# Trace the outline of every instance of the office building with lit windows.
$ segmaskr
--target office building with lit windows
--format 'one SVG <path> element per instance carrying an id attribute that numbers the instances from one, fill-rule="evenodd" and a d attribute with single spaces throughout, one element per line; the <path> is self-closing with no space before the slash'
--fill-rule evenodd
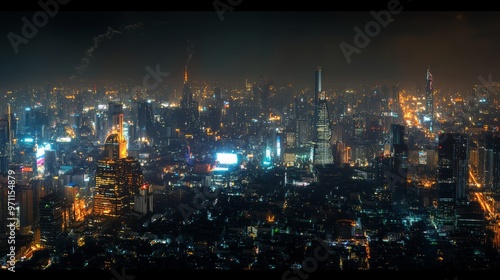
<path id="1" fill-rule="evenodd" d="M 119 106 L 113 115 L 113 129 L 107 137 L 104 146 L 104 157 L 97 162 L 97 166 L 95 180 L 95 189 L 93 211 L 94 215 L 112 218 L 120 217 L 129 210 L 133 210 L 134 196 L 139 190 L 143 182 L 142 172 L 138 160 L 127 156 L 126 142 L 123 136 L 122 130 L 123 124 L 123 114 Z"/>
<path id="2" fill-rule="evenodd" d="M 322 69 L 318 68 L 315 72 L 315 79 L 314 122 L 313 133 L 314 137 L 313 144 L 313 165 L 333 164 L 333 152 L 331 142 L 332 133 L 329 112 L 325 92 L 321 90 L 322 84 Z"/>

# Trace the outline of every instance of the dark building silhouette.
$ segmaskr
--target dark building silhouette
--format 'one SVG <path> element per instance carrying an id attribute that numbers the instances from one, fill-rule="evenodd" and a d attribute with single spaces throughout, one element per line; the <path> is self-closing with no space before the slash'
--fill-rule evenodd
<path id="1" fill-rule="evenodd" d="M 52 253 L 59 254 L 63 252 L 65 245 L 65 236 L 63 226 L 63 198 L 61 194 L 57 193 L 53 193 L 42 197 L 39 202 L 39 218 L 40 234 L 41 246 Z"/>
<path id="2" fill-rule="evenodd" d="M 438 219 L 443 231 L 447 232 L 456 228 L 456 222 L 457 206 L 467 204 L 467 190 L 469 175 L 468 161 L 469 145 L 469 139 L 467 134 L 455 133 L 444 133 L 439 135 L 438 156 L 438 172 L 437 176 L 438 190 Z"/>
<path id="3" fill-rule="evenodd" d="M 193 94 L 191 90 L 190 86 L 188 82 L 188 72 L 186 66 L 184 77 L 184 83 L 181 102 L 182 118 L 181 124 L 179 128 L 186 134 L 193 134 L 197 133 L 199 128 L 198 123 L 199 121 L 198 102 L 193 99 Z"/>
<path id="4" fill-rule="evenodd" d="M 399 203 L 403 200 L 407 190 L 408 156 L 408 149 L 407 145 L 404 140 L 405 127 L 401 125 L 395 124 L 391 124 L 391 146 L 390 169 L 389 180 L 391 189 L 393 193 L 393 202 Z"/>
<path id="5" fill-rule="evenodd" d="M 139 102 L 138 101 L 138 106 L 137 115 L 138 113 L 137 121 L 138 119 L 137 129 L 139 130 L 138 135 L 140 142 L 149 141 L 153 138 L 154 133 L 154 121 L 153 104 L 149 101 L 144 100 Z"/>

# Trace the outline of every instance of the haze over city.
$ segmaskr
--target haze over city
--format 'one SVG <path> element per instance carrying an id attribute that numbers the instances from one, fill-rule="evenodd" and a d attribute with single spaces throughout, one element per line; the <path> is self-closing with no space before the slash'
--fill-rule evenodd
<path id="1" fill-rule="evenodd" d="M 379 10 L 379 21 L 368 11 L 242 11 L 224 12 L 222 21 L 215 11 L 65 11 L 62 4 L 56 16 L 48 18 L 46 25 L 40 27 L 33 37 L 20 42 L 5 36 L 1 43 L 2 66 L 0 71 L 0 84 L 3 89 L 10 90 L 17 86 L 50 83 L 118 83 L 141 84 L 147 66 L 154 68 L 157 64 L 162 72 L 170 73 L 163 83 L 175 84 L 182 80 L 184 66 L 188 64 L 193 81 L 212 81 L 233 86 L 244 85 L 246 79 L 254 81 L 264 77 L 280 84 L 293 84 L 299 87 L 311 85 L 311 71 L 319 66 L 324 67 L 326 88 L 350 84 L 399 84 L 406 88 L 420 85 L 426 76 L 421 74 L 430 66 L 436 78 L 434 82 L 438 89 L 467 90 L 477 83 L 479 76 L 500 76 L 497 68 L 499 41 L 500 24 L 497 19 L 500 12 L 458 11 L 406 11 L 403 1 L 393 13 Z M 35 11 L 15 11 L 1 13 L 1 33 L 7 35 L 11 32 L 22 37 L 23 17 L 32 21 Z M 369 42 L 356 45 L 357 27 L 366 33 L 366 27 L 375 22 Z M 344 42 L 359 51 L 349 54 L 349 61 L 340 46 Z"/>

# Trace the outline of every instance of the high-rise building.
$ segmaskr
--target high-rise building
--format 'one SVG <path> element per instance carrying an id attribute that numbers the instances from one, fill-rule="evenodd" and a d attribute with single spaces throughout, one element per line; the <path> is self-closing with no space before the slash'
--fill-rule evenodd
<path id="1" fill-rule="evenodd" d="M 315 82 L 314 87 L 313 114 L 313 140 L 315 140 L 317 136 L 316 134 L 317 130 L 316 125 L 318 120 L 319 108 L 319 101 L 322 90 L 322 78 L 323 80 L 322 73 L 322 69 L 323 68 L 319 67 L 315 70 Z"/>
<path id="2" fill-rule="evenodd" d="M 134 210 L 134 196 L 138 193 L 140 188 L 143 184 L 143 176 L 139 161 L 130 157 L 120 159 L 108 159 L 98 161 L 96 173 L 96 185 L 94 199 L 94 206 L 93 210 L 95 215 L 113 218 L 121 216 L 130 210 Z"/>
<path id="3" fill-rule="evenodd" d="M 41 246 L 45 249 L 53 253 L 61 253 L 64 248 L 64 244 L 63 219 L 63 197 L 58 193 L 54 193 L 45 196 L 39 200 L 39 218 L 40 234 Z"/>
<path id="4" fill-rule="evenodd" d="M 467 191 L 469 175 L 468 161 L 469 145 L 469 139 L 467 134 L 457 133 L 443 133 L 439 135 L 438 156 L 438 172 L 437 176 L 438 190 L 438 221 L 443 231 L 446 232 L 455 228 L 456 224 L 456 216 L 458 206 L 463 205 L 467 203 Z"/>
<path id="5" fill-rule="evenodd" d="M 494 157 L 494 153 L 493 149 L 494 143 L 494 139 L 492 134 L 488 133 L 479 139 L 478 155 L 477 180 L 481 185 L 481 188 L 485 191 L 491 191 L 493 186 L 493 179 Z"/>
<path id="6" fill-rule="evenodd" d="M 118 160 L 118 171 L 117 175 L 118 187 L 124 194 L 122 202 L 125 211 L 130 210 L 134 208 L 134 196 L 138 193 L 140 189 L 143 185 L 143 175 L 140 163 L 137 159 L 130 157 L 125 158 Z"/>
<path id="7" fill-rule="evenodd" d="M 317 120 L 315 126 L 315 131 L 316 137 L 314 142 L 314 146 L 313 165 L 333 164 L 333 152 L 331 142 L 332 133 L 328 108 L 326 99 L 323 92 L 320 97 L 318 101 L 317 115 Z"/>
<path id="8" fill-rule="evenodd" d="M 25 233 L 31 231 L 34 227 L 35 223 L 34 202 L 34 195 L 32 187 L 27 185 L 25 186 L 20 186 L 18 189 L 18 193 L 19 219 L 21 232 Z"/>
<path id="9" fill-rule="evenodd" d="M 104 146 L 104 156 L 111 159 L 125 158 L 127 155 L 126 141 L 123 132 L 123 104 L 110 103 L 110 109 L 113 113 L 111 116 L 111 132 L 107 135 Z"/>
<path id="10" fill-rule="evenodd" d="M 94 207 L 93 210 L 95 215 L 103 216 L 112 218 L 121 216 L 128 210 L 133 209 L 133 200 L 134 196 L 142 184 L 143 177 L 139 162 L 135 159 L 127 156 L 126 142 L 123 136 L 123 115 L 119 107 L 112 116 L 113 122 L 113 129 L 106 139 L 104 150 L 105 151 L 103 159 L 98 160 L 97 165 L 95 183 Z"/>
<path id="11" fill-rule="evenodd" d="M 404 133 L 405 127 L 401 125 L 395 124 L 391 124 L 391 141 L 390 174 L 389 172 L 390 178 L 387 178 L 390 183 L 390 187 L 393 193 L 393 201 L 397 203 L 401 202 L 403 200 L 406 193 L 407 186 L 408 166 L 408 149 L 407 145 L 404 140 Z"/>
<path id="12" fill-rule="evenodd" d="M 198 127 L 199 114 L 198 107 L 198 102 L 193 99 L 193 94 L 191 90 L 190 86 L 188 82 L 188 72 L 186 66 L 184 74 L 184 81 L 182 97 L 181 102 L 182 118 L 180 130 L 184 132 L 184 134 L 192 134 L 198 131 Z"/>
<path id="13" fill-rule="evenodd" d="M 428 127 L 431 132 L 432 132 L 434 119 L 434 101 L 433 94 L 434 96 L 433 82 L 433 78 L 429 68 L 427 69 L 426 82 L 426 93 L 425 91 L 426 97 L 425 95 L 426 101 L 426 114 L 425 114 L 428 119 L 425 120 L 428 122 Z"/>
<path id="14" fill-rule="evenodd" d="M 97 164 L 95 184 L 96 184 L 94 198 L 93 213 L 98 216 L 115 217 L 121 216 L 124 212 L 124 199 L 125 193 L 120 187 L 118 180 L 118 159 L 104 159 L 98 161 Z"/>
<path id="15" fill-rule="evenodd" d="M 322 68 L 318 67 L 315 71 L 315 77 L 314 98 L 312 140 L 313 138 L 312 155 L 312 161 L 313 165 L 318 165 L 331 164 L 334 162 L 333 157 L 333 152 L 331 142 L 332 133 L 329 112 L 325 94 L 322 90 Z"/>
<path id="16" fill-rule="evenodd" d="M 153 191 L 152 187 L 148 184 L 143 184 L 140 188 L 138 193 L 134 196 L 134 210 L 137 212 L 144 214 L 151 213 L 153 210 Z"/>
<path id="17" fill-rule="evenodd" d="M 391 138 L 391 142 L 392 146 L 395 145 L 400 145 L 405 143 L 404 139 L 404 135 L 405 131 L 404 126 L 396 124 L 391 124 L 391 134 L 392 132 Z"/>
<path id="18" fill-rule="evenodd" d="M 153 105 L 150 100 L 143 100 L 138 103 L 137 117 L 138 122 L 137 125 L 139 141 L 140 143 L 148 141 L 153 137 L 154 127 L 154 120 Z"/>

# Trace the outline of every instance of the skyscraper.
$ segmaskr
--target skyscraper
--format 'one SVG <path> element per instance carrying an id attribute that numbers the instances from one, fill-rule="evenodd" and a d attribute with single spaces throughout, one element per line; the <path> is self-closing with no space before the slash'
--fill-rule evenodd
<path id="1" fill-rule="evenodd" d="M 444 231 L 448 231 L 454 229 L 455 225 L 457 210 L 457 206 L 467 203 L 467 189 L 469 176 L 468 159 L 469 147 L 467 134 L 455 133 L 444 133 L 439 135 L 438 158 L 438 172 L 437 176 L 438 190 L 438 221 Z"/>
<path id="2" fill-rule="evenodd" d="M 331 142 L 332 132 L 330 124 L 330 120 L 327 102 L 325 98 L 324 94 L 326 93 L 322 92 L 319 97 L 317 111 L 317 120 L 315 124 L 315 133 L 316 137 L 314 143 L 314 147 L 313 164 L 316 165 L 333 164 L 333 152 Z"/>
<path id="3" fill-rule="evenodd" d="M 39 216 L 40 236 L 41 244 L 43 248 L 52 252 L 53 253 L 61 253 L 64 245 L 63 222 L 63 198 L 59 193 L 54 193 L 42 197 L 39 202 Z"/>
<path id="4" fill-rule="evenodd" d="M 181 102 L 182 118 L 181 125 L 180 129 L 186 134 L 192 134 L 197 132 L 198 126 L 198 120 L 199 116 L 198 107 L 198 102 L 193 99 L 193 94 L 189 85 L 188 80 L 188 74 L 187 67 L 185 67 L 184 76 L 184 81 L 182 97 Z"/>
<path id="5" fill-rule="evenodd" d="M 133 209 L 133 197 L 142 184 L 142 174 L 140 166 L 137 160 L 127 156 L 126 142 L 123 135 L 123 112 L 120 110 L 121 106 L 116 106 L 113 116 L 113 129 L 107 137 L 105 142 L 103 159 L 98 160 L 97 165 L 95 183 L 96 181 L 94 200 L 94 206 L 93 210 L 95 215 L 110 217 L 118 217 L 124 214 L 126 210 Z"/>
<path id="6" fill-rule="evenodd" d="M 117 217 L 123 214 L 124 210 L 124 191 L 120 188 L 118 180 L 118 164 L 117 159 L 110 159 L 106 158 L 97 162 L 96 176 L 95 183 L 96 184 L 94 198 L 93 213 L 98 216 Z"/>
<path id="7" fill-rule="evenodd" d="M 325 93 L 322 89 L 322 68 L 318 67 L 315 71 L 315 80 L 313 108 L 313 121 L 312 138 L 313 142 L 312 151 L 312 159 L 313 165 L 333 164 L 333 152 L 331 142 L 332 133 L 330 125 L 330 118 Z"/>
<path id="8" fill-rule="evenodd" d="M 390 169 L 389 178 L 387 178 L 390 183 L 390 187 L 393 194 L 393 201 L 397 204 L 403 200 L 406 193 L 407 185 L 408 161 L 408 148 L 404 140 L 404 133 L 405 127 L 401 125 L 395 124 L 391 124 L 391 146 Z"/>
<path id="9" fill-rule="evenodd" d="M 428 67 L 427 71 L 426 80 L 426 113 L 428 125 L 429 130 L 432 132 L 433 126 L 434 114 L 433 87 L 433 80 L 431 72 L 430 74 L 430 70 Z"/>
<path id="10" fill-rule="evenodd" d="M 150 141 L 153 135 L 154 129 L 154 119 L 153 108 L 152 103 L 148 100 L 142 100 L 138 102 L 138 108 L 137 112 L 138 118 L 137 117 L 138 123 L 137 122 L 138 130 L 139 143 Z"/>
<path id="11" fill-rule="evenodd" d="M 316 134 L 317 128 L 316 130 L 316 125 L 318 120 L 319 106 L 319 101 L 320 95 L 322 91 L 322 69 L 323 68 L 319 67 L 315 70 L 315 82 L 314 87 L 313 114 L 313 140 L 316 140 L 317 135 Z"/>
<path id="12" fill-rule="evenodd" d="M 111 159 L 124 158 L 128 155 L 127 154 L 126 141 L 123 134 L 123 105 L 112 102 L 108 105 L 110 106 L 109 110 L 111 111 L 111 119 L 110 128 L 111 130 L 107 136 L 105 141 L 104 152 L 104 156 Z"/>

